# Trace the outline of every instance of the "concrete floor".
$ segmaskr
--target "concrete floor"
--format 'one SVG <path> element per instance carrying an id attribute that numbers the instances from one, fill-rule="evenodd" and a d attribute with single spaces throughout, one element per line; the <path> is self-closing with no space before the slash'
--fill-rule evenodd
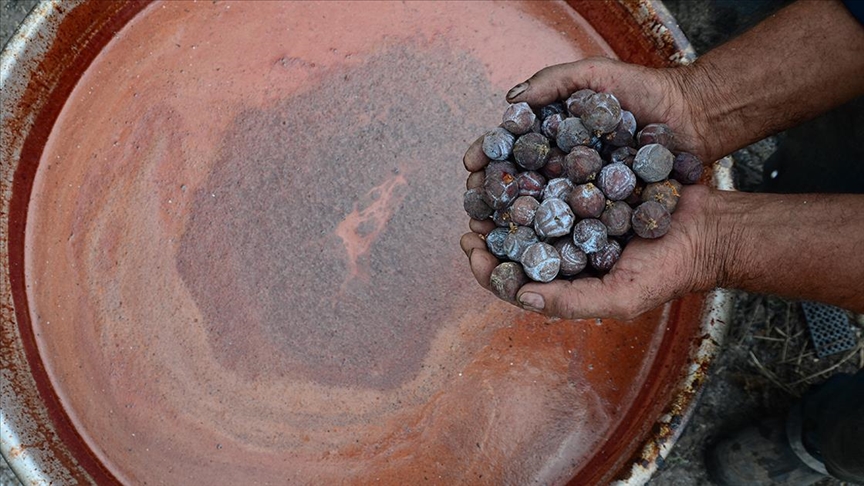
<path id="1" fill-rule="evenodd" d="M 760 348 L 766 342 L 753 339 L 752 334 L 761 329 L 751 316 L 755 313 L 769 323 L 773 317 L 785 315 L 786 325 L 802 327 L 803 321 L 795 303 L 773 298 L 740 293 L 736 306 L 736 316 L 730 324 L 730 340 L 714 366 L 699 407 L 665 465 L 651 483 L 659 485 L 688 485 L 708 483 L 701 452 L 706 444 L 732 427 L 743 424 L 769 412 L 782 412 L 794 398 L 787 392 L 768 383 L 749 359 L 751 351 L 760 356 Z M 785 0 L 665 0 L 666 4 L 699 53 L 703 53 L 742 31 L 789 2 Z M 735 153 L 738 164 L 736 175 L 738 186 L 744 190 L 757 190 L 761 187 L 763 164 L 778 146 L 778 139 L 773 137 Z M 5 43 L 37 0 L 0 0 L 0 43 Z M 0 459 L 0 486 L 20 485 L 4 462 Z M 852 109 L 854 116 L 863 112 L 858 99 L 858 109 Z M 821 366 L 827 369 L 833 362 L 824 360 Z M 833 481 L 823 481 L 823 485 L 841 484 Z M 864 147 L 859 139 L 856 145 Z"/>

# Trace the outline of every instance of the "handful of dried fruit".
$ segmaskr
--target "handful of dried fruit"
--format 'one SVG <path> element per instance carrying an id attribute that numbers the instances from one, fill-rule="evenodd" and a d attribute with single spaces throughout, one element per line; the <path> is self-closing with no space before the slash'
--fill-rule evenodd
<path id="1" fill-rule="evenodd" d="M 701 177 L 702 163 L 693 155 L 685 152 L 675 153 L 675 138 L 670 128 L 663 124 L 648 124 L 637 133 L 637 122 L 632 113 L 623 109 L 615 95 L 584 89 L 573 93 L 565 102 L 556 102 L 534 111 L 527 103 L 512 104 L 505 111 L 502 124 L 484 135 L 482 149 L 491 160 L 486 168 L 484 185 L 465 192 L 464 207 L 470 218 L 481 220 L 490 219 L 498 226 L 485 237 L 490 252 L 503 261 L 493 272 L 491 278 L 493 289 L 502 299 L 514 301 L 517 290 L 529 279 L 547 283 L 557 278 L 570 279 L 585 272 L 604 273 L 612 269 L 628 241 L 635 237 L 658 238 L 667 233 L 680 195 L 681 184 L 697 183 Z"/>

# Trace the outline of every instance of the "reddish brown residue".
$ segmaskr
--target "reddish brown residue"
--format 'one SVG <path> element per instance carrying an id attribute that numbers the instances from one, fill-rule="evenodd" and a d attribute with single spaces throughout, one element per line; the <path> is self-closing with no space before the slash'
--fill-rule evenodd
<path id="1" fill-rule="evenodd" d="M 609 51 L 582 30 L 584 24 L 567 7 L 555 4 L 354 3 L 168 2 L 151 6 L 104 50 L 71 95 L 42 157 L 30 209 L 26 253 L 31 314 L 42 359 L 73 423 L 103 464 L 127 483 L 372 483 L 524 483 L 529 481 L 594 483 L 608 480 L 630 455 L 664 404 L 659 400 L 686 360 L 688 331 L 697 325 L 698 298 L 656 311 L 633 323 L 551 322 L 494 300 L 473 282 L 456 244 L 465 219 L 459 203 L 465 175 L 458 161 L 468 142 L 500 116 L 503 90 L 545 65 Z"/>

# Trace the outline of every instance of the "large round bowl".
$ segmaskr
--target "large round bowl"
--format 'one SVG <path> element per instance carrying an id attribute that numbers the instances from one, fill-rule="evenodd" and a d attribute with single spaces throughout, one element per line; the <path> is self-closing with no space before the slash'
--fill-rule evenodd
<path id="1" fill-rule="evenodd" d="M 27 484 L 564 484 L 644 483 L 667 453 L 693 408 L 724 327 L 728 299 L 721 293 L 688 296 L 631 322 L 548 320 L 496 300 L 474 283 L 457 243 L 467 221 L 460 204 L 465 176 L 460 160 L 469 142 L 500 119 L 506 89 L 546 65 L 599 54 L 656 67 L 691 62 L 693 52 L 659 1 L 490 2 L 114 2 L 80 1 L 44 2 L 31 14 L 2 55 L 2 189 L 0 195 L 2 326 L 2 453 Z M 710 183 L 729 189 L 728 161 L 720 161 Z"/>

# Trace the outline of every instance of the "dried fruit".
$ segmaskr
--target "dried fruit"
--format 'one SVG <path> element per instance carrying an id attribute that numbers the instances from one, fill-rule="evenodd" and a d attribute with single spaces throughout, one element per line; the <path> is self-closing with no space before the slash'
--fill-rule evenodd
<path id="1" fill-rule="evenodd" d="M 609 159 L 611 163 L 622 163 L 628 167 L 632 169 L 632 165 L 636 154 L 638 153 L 637 149 L 630 147 L 620 147 L 611 152 Z"/>
<path id="2" fill-rule="evenodd" d="M 560 114 L 554 114 L 544 119 L 541 125 L 541 132 L 547 137 L 554 140 L 557 136 L 559 124 L 564 120 L 564 116 Z"/>
<path id="3" fill-rule="evenodd" d="M 528 104 L 522 101 L 521 103 L 511 104 L 505 112 L 503 118 L 502 127 L 514 135 L 521 135 L 529 132 L 534 124 L 536 116 Z"/>
<path id="4" fill-rule="evenodd" d="M 576 218 L 567 203 L 560 199 L 554 198 L 544 199 L 544 200 L 537 210 L 534 220 L 534 228 L 537 235 L 542 238 L 564 236 L 568 234 L 572 228 Z"/>
<path id="5" fill-rule="evenodd" d="M 614 130 L 620 121 L 622 114 L 622 110 L 619 102 L 614 95 L 607 93 L 596 93 L 588 99 L 583 108 L 581 118 L 584 125 L 588 129 L 598 133 L 608 133 Z"/>
<path id="6" fill-rule="evenodd" d="M 492 130 L 485 135 L 482 144 L 482 150 L 487 157 L 492 160 L 506 160 L 512 152 L 513 146 L 515 142 L 515 136 L 503 128 L 499 127 Z"/>
<path id="7" fill-rule="evenodd" d="M 495 209 L 500 209 L 505 208 L 518 196 L 518 184 L 515 177 L 508 173 L 496 171 L 487 171 L 484 183 L 485 202 Z"/>
<path id="8" fill-rule="evenodd" d="M 622 247 L 616 240 L 608 240 L 606 244 L 598 251 L 589 255 L 590 262 L 592 267 L 599 271 L 605 272 L 610 270 L 619 259 L 622 252 Z"/>
<path id="9" fill-rule="evenodd" d="M 540 108 L 539 113 L 540 119 L 545 121 L 548 118 L 553 115 L 565 115 L 567 110 L 565 105 L 560 102 L 554 102 Z"/>
<path id="10" fill-rule="evenodd" d="M 527 170 L 536 170 L 544 166 L 548 158 L 550 151 L 550 146 L 549 141 L 543 134 L 531 132 L 521 136 L 516 141 L 513 148 L 513 153 L 514 159 L 517 165 Z"/>
<path id="11" fill-rule="evenodd" d="M 546 184 L 546 180 L 540 173 L 533 171 L 528 171 L 517 174 L 517 182 L 519 189 L 518 196 L 531 196 L 539 199 Z"/>
<path id="12" fill-rule="evenodd" d="M 540 204 L 534 197 L 528 196 L 519 196 L 512 204 L 510 208 L 510 217 L 512 222 L 521 226 L 533 226 L 535 214 Z"/>
<path id="13" fill-rule="evenodd" d="M 672 176 L 677 180 L 683 184 L 693 184 L 699 181 L 703 172 L 703 164 L 701 160 L 693 154 L 682 152 L 677 155 L 673 162 L 673 167 Z"/>
<path id="14" fill-rule="evenodd" d="M 581 218 L 598 218 L 602 213 L 605 207 L 606 199 L 601 190 L 593 184 L 589 183 L 577 186 L 573 190 L 567 199 L 567 202 L 573 211 L 573 213 Z"/>
<path id="15" fill-rule="evenodd" d="M 590 130 L 583 125 L 582 121 L 578 118 L 568 118 L 560 122 L 556 138 L 556 143 L 558 147 L 565 152 L 569 152 L 575 147 L 579 145 L 588 145 L 592 139 L 592 134 Z"/>
<path id="16" fill-rule="evenodd" d="M 558 179 L 553 179 L 548 182 L 542 194 L 542 199 L 559 199 L 566 200 L 573 190 L 574 186 L 570 180 L 566 178 L 556 178 Z"/>
<path id="17" fill-rule="evenodd" d="M 642 192 L 641 198 L 642 202 L 655 201 L 661 204 L 670 214 L 675 211 L 681 192 L 681 184 L 673 179 L 648 184 Z"/>
<path id="18" fill-rule="evenodd" d="M 512 303 L 516 303 L 516 296 L 519 290 L 528 280 L 528 279 L 522 267 L 519 263 L 511 262 L 505 262 L 498 265 L 492 272 L 490 279 L 491 286 L 495 294 L 501 299 Z"/>
<path id="19" fill-rule="evenodd" d="M 583 89 L 575 92 L 566 100 L 565 104 L 570 114 L 575 117 L 581 117 L 583 113 L 588 100 L 595 94 L 595 91 L 588 89 Z"/>
<path id="20" fill-rule="evenodd" d="M 622 110 L 621 115 L 621 119 L 616 127 L 610 133 L 606 134 L 603 138 L 604 143 L 608 144 L 615 147 L 620 147 L 631 146 L 635 143 L 636 123 L 635 118 L 631 112 Z"/>
<path id="21" fill-rule="evenodd" d="M 498 258 L 502 258 L 506 257 L 506 253 L 504 249 L 504 241 L 509 233 L 509 228 L 499 227 L 489 232 L 485 237 L 487 247 L 492 254 Z"/>
<path id="22" fill-rule="evenodd" d="M 618 163 L 619 164 L 610 164 L 602 168 L 597 179 L 597 185 L 606 197 L 611 200 L 622 200 L 627 198 L 633 191 L 636 185 L 636 175 L 626 165 Z"/>
<path id="23" fill-rule="evenodd" d="M 550 152 L 546 165 L 540 169 L 540 173 L 549 180 L 557 178 L 563 177 L 565 172 L 564 163 L 565 153 L 556 147 L 553 147 Z"/>
<path id="24" fill-rule="evenodd" d="M 564 157 L 565 176 L 576 184 L 582 184 L 594 180 L 603 166 L 603 161 L 597 151 L 586 146 L 575 146 L 573 150 Z"/>
<path id="25" fill-rule="evenodd" d="M 509 228 L 511 221 L 510 207 L 508 207 L 496 210 L 495 211 L 492 216 L 492 219 L 496 226 Z"/>
<path id="26" fill-rule="evenodd" d="M 631 227 L 631 219 L 633 211 L 629 205 L 623 201 L 607 201 L 606 208 L 600 216 L 600 220 L 607 228 L 607 234 L 610 236 L 619 236 L 623 235 L 629 231 Z"/>
<path id="27" fill-rule="evenodd" d="M 675 149 L 674 133 L 668 125 L 659 123 L 646 125 L 637 136 L 637 140 L 640 147 L 651 144 L 658 144 L 662 145 L 671 151 Z"/>
<path id="28" fill-rule="evenodd" d="M 524 253 L 521 260 L 525 274 L 531 279 L 540 282 L 550 282 L 557 276 L 561 262 L 560 257 L 553 246 L 543 242 L 539 242 L 530 246 Z"/>
<path id="29" fill-rule="evenodd" d="M 540 241 L 532 228 L 524 226 L 513 226 L 510 230 L 504 241 L 503 249 L 506 255 L 510 260 L 519 261 L 525 250 L 530 246 Z"/>
<path id="30" fill-rule="evenodd" d="M 638 236 L 649 239 L 658 238 L 664 235 L 668 232 L 671 221 L 671 215 L 661 204 L 655 201 L 649 201 L 643 203 L 634 210 L 631 223 L 633 229 Z"/>
<path id="31" fill-rule="evenodd" d="M 484 191 L 479 188 L 468 189 L 464 195 L 463 207 L 471 219 L 482 220 L 490 218 L 494 211 L 486 202 L 483 192 Z"/>
<path id="32" fill-rule="evenodd" d="M 587 265 L 589 257 L 571 241 L 567 239 L 562 239 L 553 245 L 558 252 L 561 260 L 559 274 L 566 277 L 574 276 L 580 273 Z"/>
<path id="33" fill-rule="evenodd" d="M 640 178 L 647 182 L 657 182 L 663 180 L 668 177 L 673 168 L 674 156 L 671 152 L 662 145 L 658 144 L 649 144 L 640 148 L 635 156 L 632 169 Z"/>
<path id="34" fill-rule="evenodd" d="M 583 219 L 574 225 L 573 234 L 573 243 L 585 253 L 590 254 L 600 250 L 605 246 L 608 240 L 606 227 L 602 222 L 596 219 Z"/>
<path id="35" fill-rule="evenodd" d="M 483 185 L 464 192 L 463 205 L 470 217 L 481 220 L 492 219 L 496 226 L 485 238 L 490 252 L 504 262 L 493 271 L 493 290 L 504 299 L 513 302 L 517 291 L 528 280 L 549 281 L 559 276 L 567 279 L 610 271 L 631 238 L 658 238 L 667 232 L 681 192 L 681 185 L 675 178 L 693 184 L 701 178 L 703 167 L 700 159 L 689 153 L 673 154 L 675 137 L 666 124 L 649 124 L 637 133 L 637 121 L 631 112 L 623 109 L 614 95 L 583 89 L 574 93 L 564 102 L 554 102 L 534 110 L 525 103 L 509 104 L 501 125 L 483 137 L 483 151 L 491 159 L 483 174 Z M 468 184 L 475 187 L 477 175 Z"/>

